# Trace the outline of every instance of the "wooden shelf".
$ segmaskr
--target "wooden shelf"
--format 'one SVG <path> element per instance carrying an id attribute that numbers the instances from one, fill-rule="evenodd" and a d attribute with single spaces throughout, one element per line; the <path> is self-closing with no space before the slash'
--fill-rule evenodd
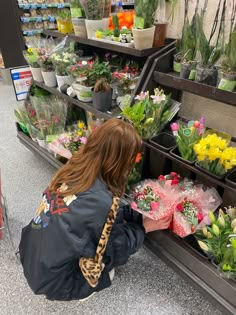
<path id="1" fill-rule="evenodd" d="M 119 116 L 120 112 L 120 111 L 119 107 L 115 107 L 110 111 L 112 112 L 102 112 L 96 109 L 92 106 L 92 103 L 88 103 L 82 102 L 77 99 L 73 98 L 61 93 L 57 88 L 52 88 L 47 86 L 43 83 L 40 83 L 36 81 L 33 81 L 35 85 L 55 95 L 57 95 L 61 97 L 67 102 L 69 102 L 87 111 L 92 113 L 99 118 L 103 118 L 106 120 Z"/>
<path id="2" fill-rule="evenodd" d="M 146 147 L 150 148 L 151 150 L 155 151 L 173 161 L 179 164 L 189 170 L 195 173 L 200 175 L 205 178 L 209 181 L 215 184 L 220 187 L 234 191 L 236 194 L 236 190 L 235 188 L 231 186 L 223 180 L 219 180 L 205 173 L 199 169 L 192 165 L 185 163 L 181 160 L 175 157 L 168 152 L 163 151 L 154 146 L 149 143 L 145 141 L 144 143 Z"/>
<path id="3" fill-rule="evenodd" d="M 117 52 L 137 57 L 147 57 L 151 55 L 159 50 L 163 48 L 164 47 L 157 48 L 153 48 L 141 50 L 138 50 L 134 48 L 120 46 L 108 43 L 104 43 L 104 42 L 98 40 L 84 39 L 79 37 L 75 35 L 69 34 L 68 36 L 70 39 L 82 44 L 95 47 Z M 49 30 L 44 30 L 44 35 L 49 36 L 61 38 L 65 37 L 66 35 L 61 33 L 57 31 Z M 165 44 L 168 44 L 174 40 L 168 39 Z"/>
<path id="4" fill-rule="evenodd" d="M 161 85 L 188 92 L 200 96 L 217 101 L 229 104 L 229 105 L 236 106 L 236 93 L 224 91 L 214 87 L 196 82 L 189 80 L 180 78 L 177 74 L 172 72 L 168 73 L 164 73 L 156 71 L 154 71 L 153 77 L 155 82 Z"/>

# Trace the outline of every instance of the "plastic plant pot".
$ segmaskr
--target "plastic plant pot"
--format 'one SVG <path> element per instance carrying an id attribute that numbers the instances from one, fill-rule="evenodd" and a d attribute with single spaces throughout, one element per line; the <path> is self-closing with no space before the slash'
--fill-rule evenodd
<path id="1" fill-rule="evenodd" d="M 184 162 L 185 163 L 190 164 L 188 165 L 193 165 L 196 161 L 196 159 L 192 161 L 187 160 L 182 157 L 178 149 L 178 147 L 176 147 L 172 149 L 170 153 L 171 155 Z"/>
<path id="2" fill-rule="evenodd" d="M 218 180 L 222 180 L 227 174 L 227 173 L 224 174 L 220 176 L 221 175 L 217 175 L 207 170 L 200 165 L 198 161 L 195 163 L 195 167 L 200 170 L 204 173 L 207 174 L 212 177 Z"/>
<path id="3" fill-rule="evenodd" d="M 228 184 L 234 188 L 236 188 L 236 169 L 234 169 L 225 179 L 225 180 Z"/>
<path id="4" fill-rule="evenodd" d="M 166 152 L 170 151 L 170 150 L 176 146 L 176 144 L 175 137 L 165 132 L 163 132 L 154 137 L 150 140 L 149 140 L 152 145 L 153 143 L 153 146 L 157 147 L 162 150 Z"/>
<path id="5" fill-rule="evenodd" d="M 192 68 L 192 64 L 190 63 L 181 63 L 180 78 L 187 79 L 189 78 Z"/>
<path id="6" fill-rule="evenodd" d="M 108 90 L 110 91 L 93 92 L 93 107 L 103 112 L 109 111 L 111 109 L 112 101 L 112 89 Z"/>
<path id="7" fill-rule="evenodd" d="M 216 68 L 210 68 L 210 69 L 202 67 L 199 65 L 197 65 L 196 72 L 196 74 L 195 81 L 201 83 L 212 86 L 216 86 L 217 82 L 217 79 L 218 73 Z"/>

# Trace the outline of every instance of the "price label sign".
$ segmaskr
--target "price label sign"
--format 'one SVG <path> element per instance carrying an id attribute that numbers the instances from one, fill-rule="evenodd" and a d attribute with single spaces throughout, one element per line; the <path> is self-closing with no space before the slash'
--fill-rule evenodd
<path id="1" fill-rule="evenodd" d="M 26 99 L 28 93 L 30 88 L 32 78 L 32 74 L 30 68 L 31 67 L 18 67 L 20 68 L 16 68 L 10 69 L 11 75 L 12 80 L 14 88 L 17 101 L 21 101 L 25 99 Z"/>
<path id="2" fill-rule="evenodd" d="M 47 9 L 48 7 L 48 5 L 46 4 L 42 4 L 41 8 L 43 9 Z"/>

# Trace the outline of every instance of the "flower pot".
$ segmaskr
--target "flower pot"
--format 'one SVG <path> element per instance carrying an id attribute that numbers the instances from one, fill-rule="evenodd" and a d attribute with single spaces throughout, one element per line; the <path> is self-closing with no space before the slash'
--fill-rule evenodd
<path id="1" fill-rule="evenodd" d="M 37 141 L 40 147 L 47 149 L 47 145 L 45 141 L 46 140 L 38 139 L 37 140 Z"/>
<path id="2" fill-rule="evenodd" d="M 96 32 L 98 29 L 102 29 L 103 27 L 103 22 L 104 24 L 103 20 L 91 20 L 85 19 L 85 23 L 87 32 L 87 35 L 88 39 L 94 39 L 96 36 Z"/>
<path id="3" fill-rule="evenodd" d="M 168 151 L 172 149 L 172 148 L 176 146 L 176 144 L 175 137 L 170 134 L 166 133 L 167 132 L 162 132 L 150 140 L 150 142 L 153 146 L 157 147 L 162 150 L 167 152 Z"/>
<path id="4" fill-rule="evenodd" d="M 110 91 L 94 92 L 93 90 L 93 107 L 103 112 L 109 111 L 111 109 L 112 101 L 112 88 Z"/>
<path id="5" fill-rule="evenodd" d="M 31 72 L 34 80 L 38 82 L 43 82 L 44 80 L 42 74 L 41 68 L 30 67 Z"/>
<path id="6" fill-rule="evenodd" d="M 59 89 L 65 84 L 68 84 L 69 86 L 70 77 L 68 76 L 64 76 L 56 75 L 57 84 Z"/>
<path id="7" fill-rule="evenodd" d="M 207 85 L 216 86 L 217 80 L 217 69 L 215 68 L 209 68 L 211 69 L 201 67 L 200 65 L 197 65 L 196 71 L 196 75 L 195 80 L 197 82 L 202 83 Z"/>
<path id="8" fill-rule="evenodd" d="M 48 72 L 44 71 L 42 71 L 42 75 L 44 80 L 45 85 L 49 87 L 56 87 L 57 85 L 57 83 L 55 71 Z"/>
<path id="9" fill-rule="evenodd" d="M 236 188 L 236 170 L 233 170 L 225 179 L 225 181 L 233 187 Z"/>
<path id="10" fill-rule="evenodd" d="M 87 102 L 92 102 L 93 98 L 93 94 L 92 89 L 94 87 L 88 87 L 83 85 L 79 83 L 73 83 L 72 86 L 77 96 L 77 97 L 80 101 Z"/>
<path id="11" fill-rule="evenodd" d="M 186 79 L 190 79 L 189 78 L 192 68 L 192 64 L 190 63 L 181 63 L 180 74 L 180 78 Z"/>
<path id="12" fill-rule="evenodd" d="M 199 162 L 198 160 L 195 164 L 195 167 L 205 173 L 216 179 L 221 180 L 228 174 L 226 173 L 220 176 L 213 173 L 209 171 L 202 167 L 199 163 Z"/>
<path id="13" fill-rule="evenodd" d="M 57 28 L 60 33 L 61 31 L 61 19 L 57 18 Z"/>
<path id="14" fill-rule="evenodd" d="M 81 38 L 87 39 L 87 31 L 85 23 L 85 19 L 73 18 L 72 21 L 74 29 L 74 31 L 75 35 L 80 37 Z"/>
<path id="15" fill-rule="evenodd" d="M 227 73 L 221 72 L 221 74 L 220 81 L 218 85 L 218 89 L 220 89 L 226 91 L 233 92 L 236 87 L 236 73 Z"/>
<path id="16" fill-rule="evenodd" d="M 64 34 L 69 34 L 73 32 L 73 25 L 71 21 L 72 20 L 60 20 L 60 32 Z"/>
<path id="17" fill-rule="evenodd" d="M 168 24 L 166 23 L 160 23 L 156 24 L 155 25 L 155 31 L 154 36 L 153 47 L 160 47 L 164 46 L 166 37 L 167 30 Z"/>
<path id="18" fill-rule="evenodd" d="M 171 155 L 184 162 L 185 163 L 190 164 L 188 165 L 193 165 L 196 161 L 196 159 L 192 161 L 187 160 L 182 157 L 179 151 L 178 147 L 174 147 L 176 148 L 173 148 L 170 152 Z"/>
<path id="19" fill-rule="evenodd" d="M 179 62 L 174 61 L 173 64 L 173 71 L 177 73 L 180 73 L 181 71 L 181 63 Z"/>
<path id="20" fill-rule="evenodd" d="M 134 27 L 133 31 L 134 43 L 135 48 L 139 50 L 151 48 L 153 47 L 153 43 L 155 30 L 155 26 L 152 27 L 147 29 L 135 29 Z"/>
<path id="21" fill-rule="evenodd" d="M 105 29 L 105 30 L 109 28 L 109 18 L 103 18 L 103 29 Z"/>

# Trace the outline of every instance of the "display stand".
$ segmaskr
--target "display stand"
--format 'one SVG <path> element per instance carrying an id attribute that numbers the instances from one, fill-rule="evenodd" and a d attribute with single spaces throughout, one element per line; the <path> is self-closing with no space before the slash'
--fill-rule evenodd
<path id="1" fill-rule="evenodd" d="M 193 237 L 189 237 L 182 239 L 174 235 L 170 232 L 164 232 L 161 231 L 148 234 L 146 238 L 146 244 L 152 251 L 163 259 L 168 264 L 175 269 L 214 303 L 226 314 L 236 314 L 236 281 L 224 279 L 217 273 L 216 267 L 211 264 L 198 247 L 196 242 Z M 101 43 L 97 41 L 81 39 L 73 35 L 69 35 L 70 38 L 78 42 L 82 47 L 86 46 L 98 51 L 116 51 L 117 53 L 130 55 L 136 58 L 141 58 L 146 61 L 134 94 L 147 90 L 151 91 L 157 86 L 161 85 L 167 93 L 171 91 L 173 99 L 180 101 L 183 89 L 193 93 L 217 100 L 222 101 L 234 106 L 236 102 L 235 94 L 221 91 L 211 87 L 178 78 L 170 72 L 172 68 L 173 57 L 175 50 L 174 45 L 174 41 L 167 41 L 167 45 L 157 50 L 152 50 L 138 51 L 132 48 L 121 48 L 111 44 Z M 187 176 L 204 184 L 216 187 L 222 198 L 225 205 L 232 204 L 235 200 L 236 189 L 225 181 L 221 181 L 203 172 L 194 166 L 183 162 L 172 155 L 155 147 L 147 141 L 144 142 L 146 148 L 144 160 L 143 178 L 156 177 L 161 174 L 167 174 L 171 171 L 175 171 L 179 173 L 183 176 Z M 99 117 L 106 119 L 114 117 L 120 114 L 116 109 L 110 113 L 103 113 L 94 109 L 91 103 L 84 103 L 65 95 L 63 95 L 55 88 L 48 88 L 44 84 L 35 82 L 36 85 L 54 94 L 62 96 L 65 100 L 85 110 L 93 113 Z M 44 149 L 41 148 L 28 137 L 18 128 L 17 134 L 20 141 L 28 148 L 42 157 L 58 169 L 62 165 L 57 160 Z M 63 37 L 59 32 L 45 31 L 44 34 L 48 36 Z"/>

